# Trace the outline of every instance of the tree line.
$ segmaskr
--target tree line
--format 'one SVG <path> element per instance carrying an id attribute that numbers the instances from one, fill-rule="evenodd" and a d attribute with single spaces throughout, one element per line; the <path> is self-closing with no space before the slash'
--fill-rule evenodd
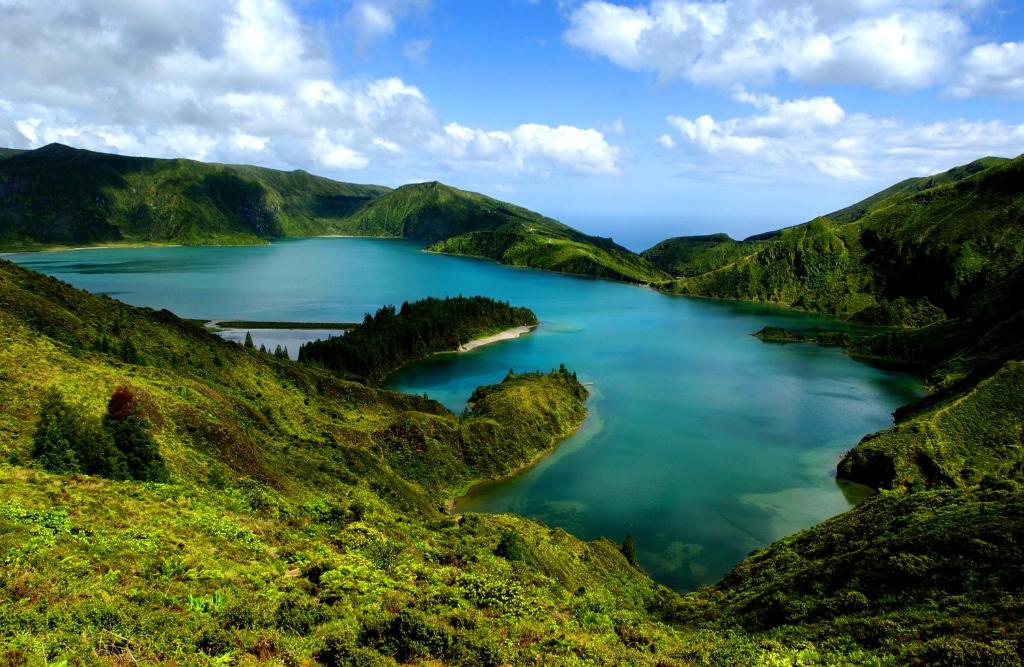
<path id="1" fill-rule="evenodd" d="M 405 301 L 398 310 L 392 304 L 381 308 L 373 315 L 367 314 L 362 323 L 342 336 L 307 343 L 300 346 L 298 358 L 300 362 L 324 367 L 343 374 L 353 375 L 375 383 L 381 382 L 390 374 L 407 363 L 422 359 L 436 352 L 451 351 L 475 338 L 513 327 L 537 325 L 537 319 L 533 312 L 526 308 L 512 306 L 506 302 L 478 296 L 470 297 L 458 296 L 440 299 L 433 297 L 411 303 Z"/>

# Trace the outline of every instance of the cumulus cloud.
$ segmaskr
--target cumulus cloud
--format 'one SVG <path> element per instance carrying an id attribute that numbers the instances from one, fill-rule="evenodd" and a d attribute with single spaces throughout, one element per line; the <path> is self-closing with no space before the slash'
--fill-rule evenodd
<path id="1" fill-rule="evenodd" d="M 619 149 L 607 143 L 602 133 L 592 129 L 582 129 L 564 125 L 556 127 L 538 124 L 523 124 L 509 131 L 485 131 L 452 123 L 445 126 L 443 134 L 435 136 L 432 147 L 438 155 L 446 155 L 446 161 L 457 169 L 469 166 L 488 165 L 500 171 L 515 173 L 546 167 L 587 175 L 617 174 L 616 160 Z"/>
<path id="2" fill-rule="evenodd" d="M 949 92 L 956 97 L 968 97 L 976 95 L 987 94 L 1019 99 L 1024 98 L 1024 42 L 1008 42 L 999 44 L 991 43 L 974 47 L 965 58 L 960 79 L 949 88 Z"/>
<path id="3" fill-rule="evenodd" d="M 57 141 L 97 150 L 314 169 L 339 175 L 376 166 L 383 172 L 432 173 L 440 163 L 464 167 L 490 167 L 510 174 L 546 168 L 584 174 L 614 173 L 617 150 L 598 131 L 565 126 L 522 125 L 500 131 L 466 128 L 473 136 L 469 139 L 442 122 L 422 90 L 398 78 L 338 78 L 321 35 L 305 26 L 284 0 L 151 0 L 143 6 L 121 0 L 70 0 L 58 3 L 0 0 L 4 21 L 0 45 L 0 145 L 35 146 Z M 378 36 L 403 13 L 426 4 L 422 2 L 363 2 L 350 6 L 361 17 L 358 29 L 366 37 Z"/>
<path id="4" fill-rule="evenodd" d="M 967 27 L 960 15 L 965 4 L 946 0 L 921 0 L 897 3 L 886 0 L 850 0 L 822 3 L 804 3 L 791 0 L 656 0 L 636 6 L 591 0 L 572 10 L 564 37 L 569 44 L 629 69 L 657 71 L 663 79 L 681 78 L 697 83 L 724 85 L 767 82 L 782 73 L 802 83 L 863 83 L 883 89 L 914 89 L 929 86 L 944 77 L 954 56 L 967 37 Z"/>
<path id="5" fill-rule="evenodd" d="M 928 174 L 987 155 L 1017 156 L 1024 148 L 1024 124 L 1014 125 L 998 121 L 956 120 L 923 124 L 914 124 L 863 113 L 848 113 L 831 97 L 815 97 L 784 101 L 768 95 L 754 95 L 740 89 L 735 98 L 755 108 L 751 115 L 720 120 L 706 114 L 695 118 L 668 116 L 667 121 L 685 147 L 689 164 L 702 169 L 766 180 L 812 180 L 823 177 L 847 181 L 862 180 L 883 181 L 911 174 Z"/>

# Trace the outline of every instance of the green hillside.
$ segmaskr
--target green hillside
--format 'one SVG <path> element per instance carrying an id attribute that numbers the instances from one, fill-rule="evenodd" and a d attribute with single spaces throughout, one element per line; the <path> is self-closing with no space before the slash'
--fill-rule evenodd
<path id="1" fill-rule="evenodd" d="M 252 166 L 212 164 L 180 159 L 168 160 L 104 154 L 53 144 L 31 151 L 4 150 L 0 155 L 0 250 L 22 250 L 111 243 L 251 244 L 279 238 L 333 234 L 403 238 L 433 245 L 431 250 L 489 258 L 507 264 L 640 283 L 663 281 L 669 276 L 610 239 L 589 236 L 524 208 L 434 182 L 408 185 L 392 191 L 382 186 L 346 184 L 298 171 L 286 172 Z"/>
<path id="2" fill-rule="evenodd" d="M 988 159 L 878 195 L 862 216 L 847 221 L 860 204 L 833 215 L 783 230 L 757 245 L 747 243 L 749 252 L 723 257 L 719 265 L 702 273 L 665 283 L 664 289 L 676 293 L 773 302 L 878 323 L 918 326 L 947 317 L 958 317 L 969 311 L 972 303 L 1007 279 L 1024 257 L 1024 157 L 1011 160 Z"/>
<path id="3" fill-rule="evenodd" d="M 428 249 L 436 252 L 489 258 L 504 264 L 537 268 L 565 273 L 644 283 L 662 280 L 667 276 L 638 256 L 608 239 L 589 236 L 559 222 L 523 208 L 481 195 L 433 182 L 401 187 L 371 203 L 353 215 L 346 223 L 348 233 L 376 236 L 395 236 L 432 243 Z"/>
<path id="4" fill-rule="evenodd" d="M 979 488 L 885 496 L 755 554 L 718 586 L 682 596 L 652 582 L 607 539 L 584 543 L 557 529 L 510 515 L 448 515 L 444 504 L 475 481 L 498 477 L 534 458 L 582 422 L 586 391 L 568 371 L 516 374 L 474 392 L 468 412 L 457 417 L 432 400 L 380 390 L 222 340 L 168 312 L 132 308 L 0 261 L 0 561 L 0 636 L 6 661 L 16 664 L 158 664 L 489 665 L 513 664 L 598 665 L 949 664 L 1013 664 L 1024 632 L 1020 619 L 1021 495 L 1013 481 L 992 477 Z M 166 483 L 117 480 L 75 472 L 49 472 L 53 460 L 36 458 L 39 441 L 78 447 L 77 440 L 107 424 L 130 394 L 137 427 L 152 440 L 167 471 Z M 54 396 L 63 403 L 63 431 L 40 408 Z"/>
<path id="5" fill-rule="evenodd" d="M 938 186 L 957 182 L 989 168 L 1005 164 L 1009 159 L 997 157 L 985 157 L 964 165 L 955 167 L 945 172 L 925 177 L 909 178 L 852 205 L 826 215 L 825 217 L 838 222 L 852 222 L 864 216 L 872 209 L 887 201 L 931 189 Z"/>
<path id="6" fill-rule="evenodd" d="M 258 243 L 270 238 L 331 233 L 338 231 L 337 220 L 387 191 L 384 187 L 339 183 L 300 171 L 284 172 L 256 167 L 210 164 L 181 159 L 170 160 L 117 156 L 53 144 L 0 160 L 0 245 L 8 248 L 112 242 L 166 242 L 192 244 L 221 243 Z"/>
<path id="7" fill-rule="evenodd" d="M 808 647 L 800 662 L 779 664 L 828 664 L 829 648 L 842 654 L 836 665 L 1020 665 L 1024 620 L 1021 610 L 1024 524 L 1024 492 L 1012 482 L 968 489 L 882 495 L 868 500 L 850 511 L 754 553 L 719 584 L 688 597 L 668 615 L 678 623 L 713 631 L 726 625 L 786 644 L 805 642 Z M 765 664 L 752 657 L 734 664 Z"/>
<path id="8" fill-rule="evenodd" d="M 333 664 L 394 664 L 390 658 L 480 664 L 524 661 L 542 644 L 551 655 L 606 663 L 645 662 L 645 650 L 621 641 L 614 628 L 623 622 L 651 640 L 671 642 L 671 630 L 649 618 L 644 606 L 660 589 L 604 540 L 588 544 L 521 518 L 482 516 L 456 520 L 437 509 L 472 482 L 501 475 L 533 458 L 582 422 L 585 391 L 568 373 L 519 374 L 477 392 L 473 408 L 459 418 L 431 400 L 379 390 L 229 343 L 167 312 L 131 308 L 0 261 L 0 508 L 0 592 L 0 638 L 6 661 L 116 661 L 130 652 L 138 662 L 201 662 L 219 658 Z M 115 481 L 76 474 L 49 474 L 32 455 L 40 407 L 48 389 L 59 392 L 82 420 L 99 419 L 115 389 L 126 384 L 135 395 L 170 473 L 170 484 Z"/>
<path id="9" fill-rule="evenodd" d="M 732 261 L 755 252 L 762 244 L 752 241 L 736 241 L 723 232 L 709 235 L 677 237 L 665 240 L 642 252 L 641 256 L 670 275 L 677 277 L 688 277 L 697 276 L 727 264 Z"/>
<path id="10" fill-rule="evenodd" d="M 25 152 L 27 152 L 21 149 L 5 148 L 0 147 L 0 160 L 15 156 Z"/>

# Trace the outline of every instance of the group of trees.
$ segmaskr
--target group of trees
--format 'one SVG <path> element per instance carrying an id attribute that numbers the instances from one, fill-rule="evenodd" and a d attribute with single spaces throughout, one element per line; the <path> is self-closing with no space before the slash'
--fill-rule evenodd
<path id="1" fill-rule="evenodd" d="M 280 345 L 276 346 L 273 352 L 270 352 L 265 345 L 261 344 L 259 350 L 261 353 L 270 354 L 276 359 L 287 360 L 291 359 L 287 348 Z M 244 347 L 251 349 L 255 349 L 255 345 L 251 333 L 247 331 L 245 338 Z"/>
<path id="2" fill-rule="evenodd" d="M 362 324 L 339 337 L 306 343 L 300 347 L 298 361 L 361 377 L 372 382 L 379 382 L 406 363 L 422 359 L 436 352 L 456 350 L 463 343 L 490 333 L 518 326 L 537 325 L 537 317 L 528 308 L 514 307 L 508 303 L 484 297 L 459 297 L 443 298 L 429 298 L 412 303 L 404 302 L 399 310 L 389 305 L 378 310 L 375 315 L 366 315 Z"/>
<path id="3" fill-rule="evenodd" d="M 68 403 L 56 389 L 50 389 L 44 397 L 38 425 L 34 435 L 32 455 L 45 468 L 53 472 L 89 474 L 114 479 L 127 479 L 162 482 L 168 480 L 167 470 L 152 434 L 150 421 L 142 411 L 138 396 L 129 386 L 121 386 L 115 390 L 109 401 L 106 413 L 100 418 L 90 415 L 80 406 Z"/>

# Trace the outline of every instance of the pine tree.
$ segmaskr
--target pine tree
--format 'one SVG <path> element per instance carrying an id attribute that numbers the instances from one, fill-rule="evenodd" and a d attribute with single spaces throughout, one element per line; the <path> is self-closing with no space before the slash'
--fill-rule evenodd
<path id="1" fill-rule="evenodd" d="M 631 533 L 626 535 L 626 537 L 620 548 L 620 550 L 625 557 L 628 563 L 633 566 L 637 566 L 637 561 L 635 543 L 634 539 Z"/>
<path id="2" fill-rule="evenodd" d="M 245 338 L 244 347 L 254 349 L 255 347 L 252 336 L 251 337 L 251 332 L 247 332 Z"/>
<path id="3" fill-rule="evenodd" d="M 80 472 L 81 468 L 74 450 L 74 442 L 77 429 L 72 412 L 72 407 L 65 402 L 57 390 L 51 388 L 45 395 L 40 412 L 40 418 L 33 439 L 32 455 L 45 469 L 55 472 Z"/>

